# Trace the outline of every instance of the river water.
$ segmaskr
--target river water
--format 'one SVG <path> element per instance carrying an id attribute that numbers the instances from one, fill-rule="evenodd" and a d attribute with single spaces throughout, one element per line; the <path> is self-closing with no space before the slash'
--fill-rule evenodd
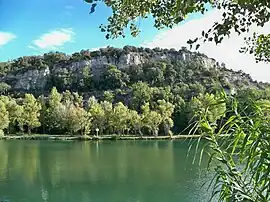
<path id="1" fill-rule="evenodd" d="M 210 180 L 209 175 L 205 175 L 206 157 L 203 160 L 202 165 L 192 164 L 194 153 L 193 148 L 187 157 L 188 151 L 189 141 L 115 141 L 93 142 L 36 141 L 18 140 L 4 140 L 0 142 L 0 201 L 15 202 L 37 202 L 41 201 L 52 202 L 166 202 L 188 202 L 207 201 L 210 196 L 210 192 L 203 183 Z"/>

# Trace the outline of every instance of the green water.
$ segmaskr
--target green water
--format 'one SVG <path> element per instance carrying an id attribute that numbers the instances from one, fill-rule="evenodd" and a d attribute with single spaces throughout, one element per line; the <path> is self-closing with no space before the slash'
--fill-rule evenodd
<path id="1" fill-rule="evenodd" d="M 94 142 L 61 142 L 39 141 L 0 141 L 0 200 L 11 202 L 37 202 L 41 201 L 52 202 L 147 202 L 188 202 L 207 201 L 209 198 L 209 192 L 206 187 L 201 187 L 203 182 L 207 180 L 203 170 L 199 169 L 197 165 L 190 164 L 192 159 L 187 157 L 188 141 L 136 141 Z"/>

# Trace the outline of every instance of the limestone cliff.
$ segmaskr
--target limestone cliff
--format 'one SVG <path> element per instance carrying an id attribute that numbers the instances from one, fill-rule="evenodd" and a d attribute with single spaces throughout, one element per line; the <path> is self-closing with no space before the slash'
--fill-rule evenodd
<path id="1" fill-rule="evenodd" d="M 24 63 L 25 57 L 21 59 L 16 60 L 11 64 L 12 68 L 0 77 L 0 82 L 4 82 L 10 85 L 13 90 L 18 91 L 43 91 L 53 85 L 56 81 L 60 80 L 64 83 L 73 83 L 73 85 L 79 84 L 82 80 L 85 74 L 91 74 L 97 81 L 108 65 L 113 65 L 120 69 L 124 69 L 134 65 L 139 65 L 155 61 L 187 62 L 185 63 L 193 62 L 200 63 L 206 69 L 216 68 L 223 69 L 223 79 L 230 83 L 234 83 L 245 80 L 247 85 L 256 85 L 256 82 L 252 81 L 250 76 L 242 72 L 235 72 L 222 67 L 214 60 L 202 54 L 191 52 L 184 49 L 177 51 L 173 49 L 169 50 L 156 48 L 157 49 L 149 49 L 130 47 L 126 47 L 123 49 L 108 48 L 93 52 L 86 51 L 70 56 L 64 56 L 63 58 L 53 61 L 47 62 L 45 55 L 40 57 L 32 58 L 30 63 L 28 60 L 28 67 Z"/>

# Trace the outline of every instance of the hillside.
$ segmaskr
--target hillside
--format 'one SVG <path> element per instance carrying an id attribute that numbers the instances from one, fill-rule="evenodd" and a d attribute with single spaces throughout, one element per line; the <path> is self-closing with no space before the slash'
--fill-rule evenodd
<path id="1" fill-rule="evenodd" d="M 47 94 L 54 85 L 60 91 L 68 90 L 77 91 L 83 93 L 88 93 L 99 90 L 113 90 L 131 85 L 139 81 L 143 81 L 148 83 L 152 86 L 176 86 L 180 84 L 193 85 L 198 85 L 210 92 L 215 87 L 220 86 L 227 90 L 232 89 L 238 89 L 242 87 L 256 87 L 261 88 L 265 85 L 253 81 L 249 75 L 240 71 L 236 72 L 225 68 L 225 65 L 220 65 L 213 59 L 209 58 L 205 55 L 188 51 L 184 48 L 178 51 L 171 49 L 171 50 L 155 48 L 157 49 L 139 48 L 127 46 L 122 49 L 107 47 L 94 52 L 86 51 L 82 51 L 79 53 L 75 53 L 70 56 L 63 53 L 48 53 L 41 56 L 22 57 L 10 62 L 0 63 L 0 79 L 2 91 L 19 92 L 30 92 L 36 94 Z M 115 66 L 115 70 L 111 69 Z"/>
<path id="2" fill-rule="evenodd" d="M 245 110 L 249 100 L 270 100 L 269 84 L 256 82 L 247 74 L 230 70 L 203 54 L 191 52 L 185 49 L 177 50 L 139 48 L 127 46 L 122 49 L 118 49 L 110 47 L 96 51 L 81 51 L 70 56 L 59 52 L 45 54 L 41 56 L 22 57 L 10 62 L 0 63 L 0 93 L 6 96 L 0 96 L 0 114 L 3 118 L 2 125 L 4 132 L 12 133 L 30 131 L 35 128 L 35 132 L 50 134 L 95 134 L 96 127 L 100 129 L 100 134 L 110 134 L 114 133 L 121 134 L 148 135 L 169 134 L 182 132 L 186 133 L 190 125 L 194 123 L 194 118 L 198 118 L 203 111 L 211 107 L 207 114 L 214 124 L 230 105 L 219 100 L 224 96 L 219 94 L 221 89 L 239 99 L 239 108 Z"/>

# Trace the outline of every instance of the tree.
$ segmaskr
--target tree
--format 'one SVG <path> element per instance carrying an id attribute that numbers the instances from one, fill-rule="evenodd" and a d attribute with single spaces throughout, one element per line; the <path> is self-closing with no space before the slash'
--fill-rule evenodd
<path id="1" fill-rule="evenodd" d="M 17 104 L 16 100 L 10 97 L 6 96 L 0 96 L 0 101 L 2 101 L 4 103 L 5 107 L 8 112 L 9 116 L 9 130 L 8 132 L 13 129 L 16 125 L 17 122 L 19 128 L 21 132 L 23 132 L 25 123 L 24 119 L 24 115 L 23 113 L 24 111 L 23 106 Z"/>
<path id="2" fill-rule="evenodd" d="M 53 108 L 56 107 L 60 102 L 61 104 L 62 96 L 59 92 L 58 94 L 58 92 L 56 88 L 57 87 L 53 87 L 49 96 L 49 106 Z"/>
<path id="3" fill-rule="evenodd" d="M 212 125 L 214 127 L 216 124 L 217 120 L 224 116 L 224 114 L 226 110 L 226 103 L 222 102 L 219 102 L 219 95 L 215 95 L 206 93 L 207 94 L 200 94 L 199 96 L 195 97 L 193 97 L 190 103 L 189 110 L 190 108 L 190 119 L 193 119 L 194 121 L 194 118 L 198 120 L 201 115 L 204 114 Z"/>
<path id="4" fill-rule="evenodd" d="M 11 88 L 11 86 L 3 82 L 0 82 L 0 96 L 2 94 L 6 94 Z"/>
<path id="5" fill-rule="evenodd" d="M 57 95 L 59 98 L 62 97 L 62 102 L 66 103 L 69 102 L 73 102 L 73 98 L 74 100 L 72 93 L 68 90 L 66 90 L 66 91 L 62 93 L 62 96 L 61 94 L 57 92 L 59 94 Z M 61 98 L 59 102 L 58 100 L 59 104 L 61 102 Z"/>
<path id="6" fill-rule="evenodd" d="M 110 90 L 117 88 L 121 88 L 125 87 L 127 82 L 129 82 L 129 78 L 127 74 L 124 73 L 120 70 L 116 68 L 118 67 L 113 66 L 109 66 L 106 70 L 101 76 L 101 84 L 103 89 L 112 89 Z"/>
<path id="7" fill-rule="evenodd" d="M 73 103 L 77 105 L 81 105 L 80 106 L 84 103 L 82 103 L 83 101 L 83 97 L 76 92 L 74 92 L 72 93 L 73 99 Z"/>
<path id="8" fill-rule="evenodd" d="M 46 53 L 43 55 L 45 63 L 49 65 L 47 66 L 51 66 L 54 65 L 54 64 L 66 59 L 67 59 L 67 58 L 66 54 L 59 52 L 48 52 L 50 53 Z"/>
<path id="9" fill-rule="evenodd" d="M 104 126 L 104 130 L 109 133 L 113 133 L 115 131 L 114 128 L 115 130 L 113 119 L 113 107 L 112 103 L 107 101 L 104 101 L 100 103 L 101 106 L 103 110 L 105 115 L 104 116 L 103 120 Z"/>
<path id="10" fill-rule="evenodd" d="M 128 112 L 129 112 L 127 107 L 121 102 L 119 102 L 114 106 L 112 118 L 113 122 L 112 124 L 119 135 L 122 134 L 124 134 L 124 131 L 127 130 Z"/>
<path id="11" fill-rule="evenodd" d="M 141 82 L 140 82 L 133 84 L 131 87 L 132 91 L 132 95 L 133 103 L 135 109 L 139 109 L 142 105 L 148 102 L 152 99 L 153 94 L 153 90 L 147 83 Z"/>
<path id="12" fill-rule="evenodd" d="M 143 65 L 144 79 L 145 81 L 151 85 L 156 84 L 154 85 L 161 86 L 164 82 L 165 78 L 164 77 L 164 72 L 166 68 L 166 64 L 162 63 L 147 63 Z"/>
<path id="13" fill-rule="evenodd" d="M 157 106 L 159 113 L 160 113 L 162 118 L 162 122 L 164 129 L 165 134 L 168 135 L 172 136 L 172 133 L 171 128 L 173 127 L 174 123 L 171 117 L 174 111 L 174 105 L 169 102 L 167 102 L 164 100 L 158 100 L 158 108 Z"/>
<path id="14" fill-rule="evenodd" d="M 41 105 L 40 104 L 32 94 L 25 94 L 25 97 L 23 101 L 23 114 L 22 116 L 24 125 L 26 125 L 28 130 L 29 135 L 30 134 L 32 129 L 40 126 L 41 124 L 39 120 Z"/>
<path id="15" fill-rule="evenodd" d="M 166 87 L 153 88 L 153 99 L 154 101 L 163 100 L 168 101 L 173 100 L 174 95 L 173 94 L 171 90 L 171 87 L 170 86 L 166 86 Z"/>
<path id="16" fill-rule="evenodd" d="M 91 72 L 91 67 L 87 66 L 85 66 L 82 70 L 82 77 L 84 77 L 80 80 L 79 84 L 82 90 L 86 91 L 92 88 L 92 78 L 93 76 Z"/>
<path id="17" fill-rule="evenodd" d="M 0 121 L 1 119 L 0 124 L 0 135 L 3 135 L 4 134 L 3 130 L 8 128 L 9 124 L 9 114 L 7 110 L 6 111 L 6 107 L 4 103 L 4 101 L 3 103 L 0 99 Z"/>
<path id="18" fill-rule="evenodd" d="M 239 113 L 242 113 L 240 114 L 244 115 L 247 113 L 249 114 L 253 113 L 255 109 L 253 107 L 255 106 L 251 103 L 259 101 L 262 99 L 264 99 L 263 94 L 263 92 L 259 90 L 255 89 L 241 89 L 241 91 L 238 91 L 236 97 L 238 101 L 238 105 Z M 243 114 L 244 112 L 245 114 Z"/>
<path id="19" fill-rule="evenodd" d="M 18 125 L 20 132 L 24 132 L 24 122 L 25 124 L 23 115 L 24 111 L 24 110 L 23 106 L 18 105 L 17 108 L 17 113 L 16 111 L 17 115 L 17 119 L 16 117 Z"/>
<path id="20" fill-rule="evenodd" d="M 65 110 L 64 107 L 61 102 L 63 96 L 59 93 L 55 87 L 53 87 L 49 95 L 48 104 L 48 108 L 46 114 L 45 121 L 45 125 L 49 128 L 49 132 L 50 131 L 54 130 L 54 132 L 58 132 L 59 131 L 63 128 L 62 125 L 61 121 Z"/>
<path id="21" fill-rule="evenodd" d="M 21 123 L 21 121 L 23 114 L 23 107 L 17 104 L 16 100 L 11 98 L 10 99 L 8 103 L 7 103 L 6 107 L 9 113 L 9 121 L 10 119 L 9 128 L 9 133 L 15 130 L 15 126 L 16 128 L 17 124 L 19 124 L 19 128 L 23 127 L 18 123 Z"/>
<path id="22" fill-rule="evenodd" d="M 162 118 L 160 114 L 155 111 L 150 110 L 150 106 L 149 103 L 147 103 L 143 105 L 142 108 L 143 113 L 142 114 L 142 120 L 143 126 L 149 130 L 152 134 L 152 135 L 157 136 L 159 131 L 159 126 L 161 122 Z"/>
<path id="23" fill-rule="evenodd" d="M 195 12 L 201 12 L 203 15 L 207 10 L 207 6 L 220 10 L 222 13 L 222 21 L 214 23 L 211 29 L 203 31 L 201 36 L 193 40 L 192 39 L 187 42 L 190 44 L 197 44 L 195 48 L 199 47 L 198 41 L 221 43 L 226 36 L 230 36 L 233 31 L 242 34 L 251 30 L 251 26 L 255 24 L 262 27 L 266 25 L 270 20 L 270 2 L 267 0 L 218 0 L 178 1 L 156 0 L 147 1 L 145 0 L 133 0 L 129 1 L 117 0 L 113 1 L 109 0 L 86 0 L 84 1 L 91 4 L 91 13 L 95 11 L 96 4 L 102 2 L 107 6 L 112 8 L 112 15 L 108 19 L 108 25 L 101 25 L 100 27 L 102 32 L 106 32 L 106 38 L 116 38 L 120 36 L 125 36 L 125 29 L 128 28 L 132 36 L 137 36 L 140 32 L 139 27 L 139 23 L 136 23 L 138 19 L 148 18 L 149 16 L 153 16 L 154 20 L 154 27 L 161 29 L 165 27 L 171 28 L 175 25 L 185 20 L 188 15 Z M 270 55 L 269 49 L 270 45 L 270 34 L 262 34 L 254 33 L 253 37 L 247 38 L 247 47 L 242 50 L 244 52 L 248 52 L 255 55 L 258 61 L 270 61 Z"/>
<path id="24" fill-rule="evenodd" d="M 141 131 L 142 127 L 143 127 L 142 120 L 141 116 L 139 115 L 137 111 L 133 110 L 129 110 L 127 120 L 127 125 L 128 130 L 132 130 L 133 129 L 135 135 L 137 135 L 138 132 L 141 137 L 143 135 Z"/>
<path id="25" fill-rule="evenodd" d="M 8 105 L 8 104 L 10 100 L 11 99 L 7 96 L 1 95 L 0 98 L 0 100 L 6 105 L 4 106 Z"/>
<path id="26" fill-rule="evenodd" d="M 40 115 L 39 119 L 41 123 L 41 130 L 43 134 L 46 134 L 48 131 L 46 126 L 47 110 L 47 97 L 46 99 L 44 95 L 42 95 L 38 97 L 38 102 L 39 102 L 41 106 Z"/>
<path id="27" fill-rule="evenodd" d="M 63 123 L 67 129 L 67 131 L 73 135 L 79 132 L 80 131 L 82 135 L 87 135 L 90 133 L 91 123 L 91 115 L 82 108 L 78 106 L 75 106 L 73 103 L 69 102 L 70 103 L 66 103 L 66 117 L 64 117 Z"/>
<path id="28" fill-rule="evenodd" d="M 105 101 L 109 101 L 107 102 L 113 103 L 114 99 L 114 95 L 115 97 L 114 93 L 113 93 L 109 91 L 104 91 L 103 96 L 103 100 Z"/>
<path id="29" fill-rule="evenodd" d="M 99 129 L 100 133 L 104 133 L 103 132 L 105 128 L 105 116 L 106 116 L 103 108 L 102 107 L 95 98 L 96 97 L 90 97 L 88 103 L 89 107 L 88 108 L 88 112 L 92 115 L 93 119 L 92 124 L 92 131 L 96 131 L 96 129 Z"/>

